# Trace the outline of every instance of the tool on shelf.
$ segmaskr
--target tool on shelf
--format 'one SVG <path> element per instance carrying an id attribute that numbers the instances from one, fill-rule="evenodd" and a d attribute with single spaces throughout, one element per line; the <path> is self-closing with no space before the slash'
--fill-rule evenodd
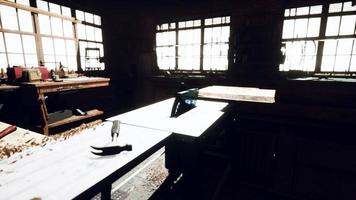
<path id="1" fill-rule="evenodd" d="M 91 146 L 94 150 L 100 151 L 101 152 L 97 152 L 91 151 L 93 154 L 101 156 L 112 155 L 118 154 L 123 151 L 131 151 L 132 149 L 132 145 L 127 145 L 121 146 L 118 145 L 114 146 L 99 147 Z M 111 134 L 112 142 L 116 142 L 118 138 L 120 130 L 120 123 L 118 120 L 114 120 L 113 123 L 111 130 Z"/>

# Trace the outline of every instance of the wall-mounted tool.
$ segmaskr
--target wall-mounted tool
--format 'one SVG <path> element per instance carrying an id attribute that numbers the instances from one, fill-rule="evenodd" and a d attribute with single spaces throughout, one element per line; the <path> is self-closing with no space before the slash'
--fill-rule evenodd
<path id="1" fill-rule="evenodd" d="M 94 150 L 101 151 L 99 152 L 94 152 L 92 151 L 93 154 L 101 156 L 111 155 L 118 154 L 123 151 L 131 151 L 132 149 L 132 145 L 128 145 L 128 144 L 124 146 L 117 146 L 119 145 L 114 146 L 100 147 L 91 146 Z M 114 120 L 113 123 L 111 130 L 111 134 L 112 142 L 116 142 L 118 138 L 120 130 L 120 123 L 118 120 Z"/>

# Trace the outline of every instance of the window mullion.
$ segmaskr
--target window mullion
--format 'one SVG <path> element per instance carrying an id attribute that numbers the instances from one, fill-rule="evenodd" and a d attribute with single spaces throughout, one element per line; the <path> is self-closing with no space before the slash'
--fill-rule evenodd
<path id="1" fill-rule="evenodd" d="M 179 31 L 178 26 L 178 22 L 176 22 L 176 39 L 175 54 L 176 54 L 175 57 L 176 55 L 175 59 L 176 63 L 175 61 L 175 70 L 178 70 L 178 59 L 179 61 L 178 56 L 178 50 L 179 46 L 178 48 L 179 41 L 179 37 L 178 39 L 179 33 L 178 33 Z"/>
<path id="2" fill-rule="evenodd" d="M 42 62 L 44 65 L 44 53 L 42 45 L 42 39 L 40 33 L 39 19 L 38 18 L 39 14 L 35 13 L 33 13 L 33 17 L 35 28 L 34 27 L 35 35 L 35 40 L 37 53 L 37 57 L 40 64 Z"/>
<path id="3" fill-rule="evenodd" d="M 321 20 L 319 35 L 320 38 L 325 38 L 326 27 L 327 25 L 328 12 L 329 8 L 329 4 L 324 4 L 323 6 Z M 317 56 L 316 60 L 316 64 L 315 71 L 316 73 L 320 73 L 321 71 L 321 66 L 323 54 L 324 45 L 324 41 L 319 41 L 318 43 L 318 47 L 316 56 Z"/>
<path id="4" fill-rule="evenodd" d="M 203 60 L 204 60 L 203 58 L 204 54 L 203 56 L 204 46 L 204 33 L 205 35 L 204 31 L 205 33 L 204 29 L 205 21 L 204 19 L 202 20 L 201 21 L 201 34 L 200 49 L 200 70 L 203 71 Z"/>

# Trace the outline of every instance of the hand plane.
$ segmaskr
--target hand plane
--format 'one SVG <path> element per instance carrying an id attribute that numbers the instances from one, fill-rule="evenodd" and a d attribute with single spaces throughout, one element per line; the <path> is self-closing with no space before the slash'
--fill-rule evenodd
<path id="1" fill-rule="evenodd" d="M 118 154 L 123 151 L 131 151 L 132 149 L 132 145 L 127 145 L 121 146 L 118 145 L 114 146 L 99 147 L 91 146 L 94 150 L 101 151 L 99 152 L 94 152 L 92 151 L 93 154 L 101 156 L 111 155 Z M 113 123 L 111 130 L 111 134 L 112 142 L 117 142 L 119 136 L 120 128 L 120 123 L 118 120 L 114 120 Z"/>

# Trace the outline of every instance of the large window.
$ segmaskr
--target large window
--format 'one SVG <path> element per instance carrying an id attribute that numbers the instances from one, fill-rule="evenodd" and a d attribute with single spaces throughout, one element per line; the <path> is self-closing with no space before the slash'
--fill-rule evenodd
<path id="1" fill-rule="evenodd" d="M 356 6 L 352 6 L 352 1 L 348 2 L 336 3 L 286 9 L 284 15 L 285 17 L 283 25 L 282 42 L 282 50 L 285 54 L 285 62 L 280 65 L 280 71 L 287 71 L 294 70 L 303 71 L 311 73 L 330 74 L 346 74 L 350 75 L 356 73 L 356 49 L 355 40 L 356 10 Z"/>
<path id="2" fill-rule="evenodd" d="M 228 54 L 230 30 L 230 17 L 220 17 L 168 23 L 162 24 L 157 26 L 156 41 L 156 48 L 157 62 L 159 69 L 164 70 L 196 71 L 210 70 L 225 71 L 228 69 Z"/>
<path id="3" fill-rule="evenodd" d="M 83 69 L 87 70 L 100 69 L 105 69 L 105 64 L 100 62 L 100 58 L 104 56 L 103 45 L 102 33 L 101 26 L 101 20 L 100 16 L 96 15 L 86 12 L 76 10 L 76 15 L 77 19 L 81 20 L 83 24 L 78 24 L 77 28 L 78 32 L 79 43 L 80 53 L 80 59 Z"/>
<path id="4" fill-rule="evenodd" d="M 30 67 L 37 67 L 41 62 L 50 69 L 58 68 L 61 65 L 71 70 L 77 71 L 80 65 L 82 70 L 86 70 L 88 66 L 96 67 L 96 69 L 104 70 L 104 63 L 99 62 L 100 58 L 104 55 L 103 48 L 100 16 L 88 13 L 77 11 L 77 16 L 74 16 L 72 9 L 67 7 L 45 1 L 39 0 L 34 1 L 35 8 L 30 7 L 30 0 L 12 0 L 8 1 L 0 2 L 0 66 L 5 72 L 7 67 L 17 66 Z M 78 51 L 79 42 L 85 42 L 80 46 L 85 46 L 85 51 Z M 84 27 L 84 35 L 82 27 Z"/>

